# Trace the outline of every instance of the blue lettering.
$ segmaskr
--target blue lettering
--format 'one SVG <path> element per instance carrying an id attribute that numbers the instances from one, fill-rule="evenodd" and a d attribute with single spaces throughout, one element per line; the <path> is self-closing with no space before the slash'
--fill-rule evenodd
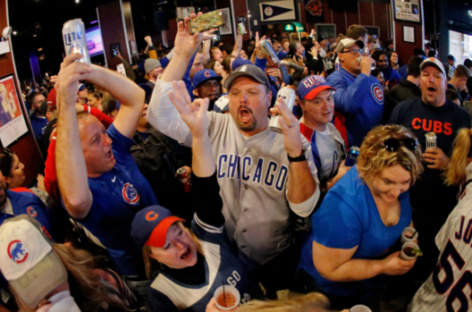
<path id="1" fill-rule="evenodd" d="M 286 166 L 282 166 L 278 176 L 277 181 L 275 186 L 278 191 L 282 191 L 284 187 L 285 181 L 288 173 L 288 169 Z"/>
<path id="2" fill-rule="evenodd" d="M 246 163 L 248 167 L 249 166 L 250 166 L 252 162 L 252 158 L 249 156 L 245 156 L 242 160 L 242 177 L 243 181 L 248 181 L 250 178 L 250 176 L 246 174 Z"/>
<path id="3" fill-rule="evenodd" d="M 271 187 L 274 181 L 275 173 L 277 170 L 277 163 L 273 161 L 270 161 L 267 171 L 265 180 L 265 184 Z M 273 173 L 270 172 L 273 171 Z M 272 168 L 273 166 L 273 170 Z M 270 181 L 269 179 L 270 177 Z"/>
<path id="4" fill-rule="evenodd" d="M 77 35 L 78 39 L 82 39 L 82 32 L 78 32 Z"/>
<path id="5" fill-rule="evenodd" d="M 238 162 L 238 158 L 240 158 L 236 155 L 231 154 L 229 159 L 228 166 L 228 173 L 227 177 L 230 178 L 234 178 L 235 170 L 236 172 L 236 167 Z"/>
<path id="6" fill-rule="evenodd" d="M 257 165 L 253 179 L 253 182 L 261 183 L 261 178 L 262 172 L 263 160 L 264 159 L 260 158 Z"/>
<path id="7" fill-rule="evenodd" d="M 464 234 L 463 239 L 466 244 L 469 244 L 471 242 L 472 236 L 472 219 L 470 219 L 467 226 L 465 231 Z"/>
<path id="8" fill-rule="evenodd" d="M 220 179 L 225 177 L 225 170 L 222 169 L 223 158 L 226 163 L 228 158 L 226 154 L 221 154 L 219 158 L 218 173 L 218 178 Z"/>

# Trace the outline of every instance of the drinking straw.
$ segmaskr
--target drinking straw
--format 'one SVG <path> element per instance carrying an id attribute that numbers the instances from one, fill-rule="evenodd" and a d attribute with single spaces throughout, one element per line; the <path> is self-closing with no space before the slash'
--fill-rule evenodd
<path id="1" fill-rule="evenodd" d="M 408 238 L 411 238 L 412 239 L 415 235 L 417 232 L 416 228 L 415 230 L 411 236 Z"/>
<path id="2" fill-rule="evenodd" d="M 223 295 L 224 305 L 226 306 L 227 305 L 226 302 L 225 292 L 224 281 L 222 281 L 223 291 Z"/>

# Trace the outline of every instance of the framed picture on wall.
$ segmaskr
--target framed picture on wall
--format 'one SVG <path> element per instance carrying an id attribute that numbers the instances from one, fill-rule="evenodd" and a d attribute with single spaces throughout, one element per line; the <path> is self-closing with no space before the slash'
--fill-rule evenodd
<path id="1" fill-rule="evenodd" d="M 231 13 L 230 8 L 222 8 L 221 10 L 223 13 L 223 19 L 225 23 L 223 26 L 219 27 L 219 31 L 220 35 L 231 35 L 233 32 L 232 28 L 232 24 Z"/>
<path id="2" fill-rule="evenodd" d="M 377 39 L 378 38 L 380 37 L 380 27 L 374 26 L 366 26 L 362 25 L 367 31 L 368 35 L 372 36 L 375 35 Z"/>
<path id="3" fill-rule="evenodd" d="M 393 0 L 393 5 L 394 15 L 396 20 L 412 22 L 420 23 L 422 22 L 421 17 L 421 10 L 422 10 L 421 6 L 422 0 Z"/>
<path id="4" fill-rule="evenodd" d="M 334 24 L 315 24 L 316 35 L 317 41 L 321 37 L 328 39 L 330 37 L 336 38 L 337 36 L 336 29 L 336 25 Z"/>
<path id="5" fill-rule="evenodd" d="M 407 43 L 415 43 L 415 31 L 414 27 L 410 26 L 403 26 L 403 41 Z"/>
<path id="6" fill-rule="evenodd" d="M 28 129 L 26 123 L 25 118 L 22 112 L 20 103 L 20 98 L 14 82 L 14 78 L 13 73 L 4 77 L 0 78 L 0 140 L 3 147 L 7 147 L 13 143 L 24 134 L 27 133 Z"/>

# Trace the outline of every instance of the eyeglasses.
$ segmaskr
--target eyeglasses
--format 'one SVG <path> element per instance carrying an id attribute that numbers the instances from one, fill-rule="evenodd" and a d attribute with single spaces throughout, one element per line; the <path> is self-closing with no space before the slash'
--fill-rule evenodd
<path id="1" fill-rule="evenodd" d="M 411 151 L 416 151 L 418 144 L 417 140 L 412 138 L 406 138 L 402 140 L 400 140 L 395 138 L 391 138 L 384 141 L 383 146 L 385 149 L 391 152 L 395 152 L 399 150 L 400 146 L 402 145 Z"/>
<path id="2" fill-rule="evenodd" d="M 363 49 L 352 49 L 350 50 L 345 51 L 342 53 L 351 53 L 355 55 L 360 54 L 361 54 L 363 53 Z"/>

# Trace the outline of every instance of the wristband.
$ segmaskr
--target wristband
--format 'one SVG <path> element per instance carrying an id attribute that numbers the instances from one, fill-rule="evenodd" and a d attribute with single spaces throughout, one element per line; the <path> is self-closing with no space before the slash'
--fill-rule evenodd
<path id="1" fill-rule="evenodd" d="M 290 163 L 295 162 L 299 162 L 306 161 L 307 159 L 305 155 L 305 149 L 302 149 L 302 151 L 301 155 L 296 157 L 291 157 L 287 152 L 287 156 Z"/>

